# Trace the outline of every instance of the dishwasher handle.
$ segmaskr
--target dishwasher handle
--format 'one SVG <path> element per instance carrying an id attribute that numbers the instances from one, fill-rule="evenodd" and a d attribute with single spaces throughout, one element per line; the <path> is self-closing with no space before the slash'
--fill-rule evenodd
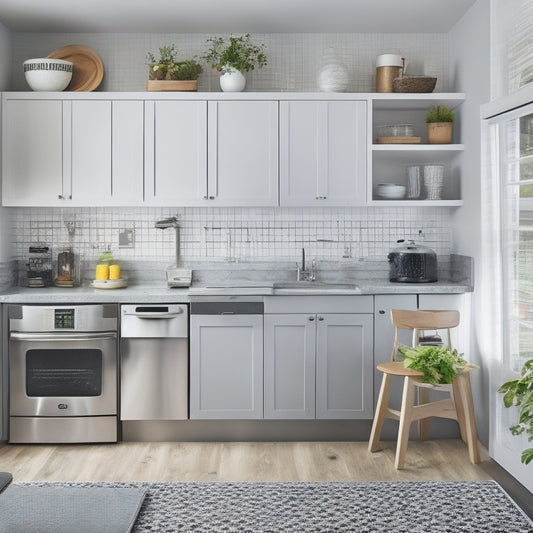
<path id="1" fill-rule="evenodd" d="M 180 309 L 174 312 L 130 312 L 124 311 L 124 315 L 138 318 L 143 319 L 171 319 L 184 313 L 183 309 Z"/>

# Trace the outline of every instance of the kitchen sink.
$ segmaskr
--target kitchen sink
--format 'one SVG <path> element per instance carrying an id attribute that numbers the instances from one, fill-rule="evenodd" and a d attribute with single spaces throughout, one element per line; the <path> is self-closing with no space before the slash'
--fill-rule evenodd
<path id="1" fill-rule="evenodd" d="M 324 291 L 347 291 L 345 290 L 355 291 L 359 291 L 359 286 L 353 283 L 332 283 L 316 281 L 292 281 L 288 282 L 277 282 L 273 284 L 274 290 L 286 290 L 290 291 L 297 290 L 307 291 L 311 290 Z"/>

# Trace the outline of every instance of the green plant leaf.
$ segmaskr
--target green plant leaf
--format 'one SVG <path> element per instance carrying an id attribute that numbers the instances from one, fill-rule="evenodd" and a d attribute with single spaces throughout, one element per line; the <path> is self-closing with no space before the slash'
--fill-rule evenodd
<path id="1" fill-rule="evenodd" d="M 523 451 L 521 457 L 521 462 L 527 465 L 528 464 L 533 460 L 533 448 L 530 448 Z"/>
<path id="2" fill-rule="evenodd" d="M 503 402 L 505 407 L 509 408 L 514 406 L 518 407 L 518 423 L 509 428 L 513 435 L 520 435 L 525 432 L 528 436 L 529 441 L 533 441 L 533 358 L 524 363 L 520 373 L 521 377 L 516 379 L 510 380 L 504 383 L 499 387 L 498 392 L 503 393 Z M 521 457 L 522 463 L 529 464 L 533 459 L 533 448 L 523 450 Z"/>

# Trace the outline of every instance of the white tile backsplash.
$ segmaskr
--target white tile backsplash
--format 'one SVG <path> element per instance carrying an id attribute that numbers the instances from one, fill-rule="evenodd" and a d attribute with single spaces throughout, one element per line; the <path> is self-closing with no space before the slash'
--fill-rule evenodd
<path id="1" fill-rule="evenodd" d="M 61 208 L 20 208 L 10 210 L 13 233 L 13 251 L 15 259 L 26 260 L 29 245 L 37 243 L 49 244 L 55 252 L 69 246 L 85 260 L 95 260 L 101 252 L 110 247 L 116 257 L 128 260 L 157 260 L 172 262 L 175 251 L 175 232 L 171 229 L 161 230 L 154 227 L 156 220 L 178 214 L 181 227 L 181 254 L 184 261 L 197 261 L 208 260 L 238 262 L 299 260 L 303 246 L 309 257 L 323 260 L 338 261 L 344 259 L 386 259 L 387 254 L 398 238 L 414 239 L 431 247 L 440 255 L 449 255 L 451 251 L 451 228 L 448 208 L 388 208 L 382 207 L 333 209 L 318 208 L 83 208 L 72 210 Z M 130 248 L 119 248 L 119 232 L 125 227 L 134 229 L 134 246 Z M 74 228 L 73 234 L 69 236 L 67 225 Z"/>

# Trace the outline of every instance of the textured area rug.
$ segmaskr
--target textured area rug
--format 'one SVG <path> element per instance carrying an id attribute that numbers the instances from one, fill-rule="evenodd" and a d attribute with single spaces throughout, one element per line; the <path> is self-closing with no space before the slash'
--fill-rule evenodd
<path id="1" fill-rule="evenodd" d="M 148 490 L 132 533 L 177 532 L 372 532 L 414 533 L 465 532 L 533 533 L 533 525 L 495 481 L 479 482 L 376 482 L 278 483 L 224 482 L 92 483 L 31 483 L 32 487 L 56 485 L 80 487 L 86 486 L 143 487 Z"/>
<path id="2" fill-rule="evenodd" d="M 137 517 L 147 489 L 143 487 L 118 488 L 107 486 L 64 486 L 60 484 L 48 484 L 44 486 L 38 486 L 26 484 L 17 484 L 9 486 L 0 497 L 0 533 L 126 533 L 130 532 Z"/>

